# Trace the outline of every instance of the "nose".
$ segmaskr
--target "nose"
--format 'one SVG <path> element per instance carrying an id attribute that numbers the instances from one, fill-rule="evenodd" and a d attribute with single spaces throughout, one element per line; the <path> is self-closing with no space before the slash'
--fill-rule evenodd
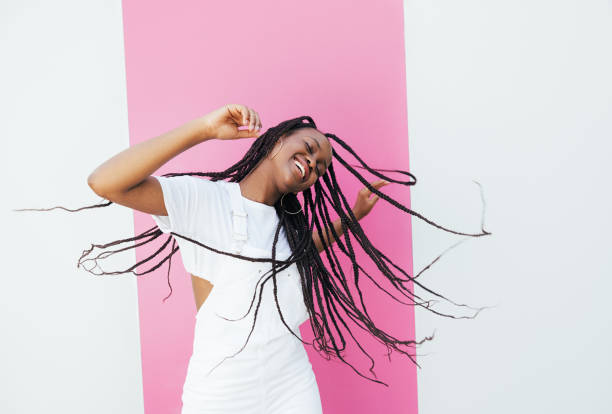
<path id="1" fill-rule="evenodd" d="M 312 169 L 313 167 L 313 162 L 310 157 L 306 157 L 307 163 L 307 165 L 310 166 L 308 167 Z"/>

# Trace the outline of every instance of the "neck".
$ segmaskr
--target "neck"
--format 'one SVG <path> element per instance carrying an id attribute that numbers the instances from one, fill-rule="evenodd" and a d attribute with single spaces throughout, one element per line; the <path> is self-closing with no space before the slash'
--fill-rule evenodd
<path id="1" fill-rule="evenodd" d="M 266 204 L 272 206 L 278 201 L 282 195 L 275 186 L 273 180 L 267 172 L 263 163 L 254 169 L 245 177 L 239 183 L 242 196 L 253 201 Z"/>

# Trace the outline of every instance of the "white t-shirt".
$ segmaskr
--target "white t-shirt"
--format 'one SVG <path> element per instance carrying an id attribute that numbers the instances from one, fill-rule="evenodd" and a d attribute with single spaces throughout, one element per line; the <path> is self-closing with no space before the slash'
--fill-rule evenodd
<path id="1" fill-rule="evenodd" d="M 172 177 L 154 176 L 160 183 L 168 216 L 151 215 L 162 232 L 167 233 L 172 232 L 180 234 L 219 250 L 230 252 L 232 237 L 232 216 L 230 206 L 230 196 L 227 186 L 239 186 L 238 182 L 213 181 L 195 176 L 184 175 Z M 268 251 L 271 258 L 274 235 L 279 220 L 274 207 L 242 197 L 245 211 L 248 215 L 247 224 L 247 245 Z M 179 247 L 184 266 L 187 272 L 210 281 L 214 285 L 219 275 L 218 260 L 221 255 L 191 242 L 180 237 L 175 237 Z M 287 241 L 285 231 L 281 228 L 277 245 L 277 259 L 286 258 L 291 252 Z"/>

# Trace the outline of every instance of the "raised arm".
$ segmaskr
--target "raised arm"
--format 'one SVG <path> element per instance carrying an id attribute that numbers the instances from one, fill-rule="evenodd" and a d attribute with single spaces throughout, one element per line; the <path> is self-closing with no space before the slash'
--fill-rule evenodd
<path id="1" fill-rule="evenodd" d="M 243 138 L 255 135 L 254 126 L 260 126 L 260 121 L 256 112 L 243 105 L 235 104 L 228 104 L 201 117 L 188 122 L 159 136 L 152 138 L 124 150 L 97 167 L 87 178 L 88 184 L 96 194 L 110 201 L 150 214 L 168 216 L 164 203 L 162 190 L 158 180 L 150 176 L 168 161 L 189 148 L 210 139 L 230 139 Z M 238 126 L 249 125 L 249 129 L 238 130 Z"/>
<path id="2" fill-rule="evenodd" d="M 199 118 L 188 122 L 159 136 L 144 141 L 124 150 L 98 166 L 88 177 L 87 182 L 91 189 L 98 195 L 116 203 L 150 214 L 167 215 L 159 182 L 151 175 L 168 161 L 184 151 L 211 138 L 207 136 L 202 120 Z"/>

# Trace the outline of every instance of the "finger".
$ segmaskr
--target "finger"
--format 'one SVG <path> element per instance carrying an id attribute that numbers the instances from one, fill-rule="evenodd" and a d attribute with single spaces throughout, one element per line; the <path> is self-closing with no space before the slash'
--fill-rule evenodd
<path id="1" fill-rule="evenodd" d="M 260 136 L 261 132 L 261 122 L 258 113 L 254 110 L 252 110 L 253 126 L 253 128 L 254 134 L 252 135 L 257 137 Z"/>
<path id="2" fill-rule="evenodd" d="M 227 105 L 230 115 L 233 119 L 238 125 L 245 125 L 248 117 L 248 112 L 244 105 L 236 104 L 229 104 Z"/>
<path id="3" fill-rule="evenodd" d="M 241 125 L 240 120 L 244 117 L 238 104 L 227 104 L 226 107 L 227 111 L 229 115 L 230 119 L 238 125 Z"/>
<path id="4" fill-rule="evenodd" d="M 242 126 L 246 125 L 248 121 L 248 111 L 244 105 L 236 105 L 235 108 L 239 115 L 237 117 L 236 115 L 236 120 L 239 125 Z"/>
<path id="5" fill-rule="evenodd" d="M 255 112 L 253 109 L 249 108 L 248 107 L 249 115 L 249 131 L 253 131 L 255 126 L 256 118 Z"/>
<path id="6" fill-rule="evenodd" d="M 250 109 L 250 130 L 253 131 L 258 132 L 258 117 L 256 111 L 252 109 Z"/>
<path id="7" fill-rule="evenodd" d="M 259 114 L 256 112 L 255 111 L 256 119 L 257 119 L 256 126 L 258 130 L 260 130 L 262 125 Z"/>
<path id="8" fill-rule="evenodd" d="M 260 132 L 261 124 L 260 118 L 258 113 L 254 110 L 253 111 L 254 121 L 253 125 L 253 129 L 258 133 Z"/>
<path id="9" fill-rule="evenodd" d="M 249 117 L 248 109 L 243 105 L 236 105 L 236 107 L 240 114 L 242 118 L 240 124 L 242 126 L 246 125 L 248 121 L 248 115 Z"/>
<path id="10" fill-rule="evenodd" d="M 371 194 L 371 189 L 370 191 L 367 187 L 363 187 L 360 191 L 359 194 L 367 199 Z"/>
<path id="11" fill-rule="evenodd" d="M 248 125 L 248 116 L 249 118 L 248 108 L 242 106 L 241 111 L 242 117 L 242 121 L 240 125 L 243 127 L 246 125 Z"/>
<path id="12" fill-rule="evenodd" d="M 376 189 L 380 188 L 384 185 L 388 184 L 388 181 L 381 179 L 382 180 L 375 181 L 370 183 L 370 185 Z M 372 193 L 372 191 L 367 187 L 363 187 L 361 191 L 364 196 L 369 197 Z"/>
<path id="13" fill-rule="evenodd" d="M 379 180 L 379 181 L 372 183 L 371 182 L 372 187 L 373 187 L 378 190 L 378 189 L 387 184 L 389 184 L 389 182 L 385 180 Z M 370 192 L 371 194 L 371 191 Z"/>
<path id="14" fill-rule="evenodd" d="M 379 188 L 390 183 L 386 180 L 382 179 L 371 183 L 372 186 L 378 189 Z"/>
<path id="15" fill-rule="evenodd" d="M 244 138 L 255 137 L 257 133 L 252 133 L 254 132 L 247 130 L 249 129 L 241 129 L 243 130 L 238 130 L 237 137 L 238 138 Z"/>

